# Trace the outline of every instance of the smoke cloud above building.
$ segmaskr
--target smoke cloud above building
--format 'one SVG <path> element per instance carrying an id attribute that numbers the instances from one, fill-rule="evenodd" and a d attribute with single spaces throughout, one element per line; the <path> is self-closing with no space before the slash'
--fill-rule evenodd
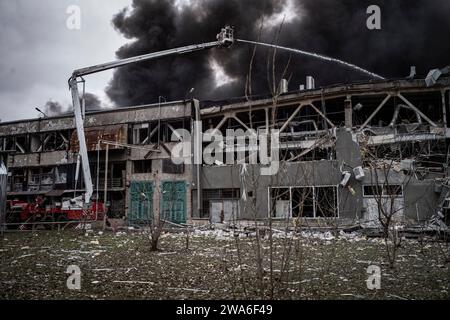
<path id="1" fill-rule="evenodd" d="M 366 1 L 354 0 L 340 1 L 318 0 L 240 0 L 178 1 L 134 0 L 131 9 L 125 9 L 116 15 L 112 22 L 117 31 L 131 41 L 117 50 L 117 57 L 124 58 L 186 45 L 213 41 L 216 35 L 224 25 L 234 25 L 236 38 L 267 42 L 318 53 L 347 61 L 389 78 L 406 77 L 409 73 L 410 66 L 416 65 L 419 75 L 425 76 L 429 69 L 449 64 L 450 43 L 446 40 L 450 27 L 450 3 L 445 0 L 437 0 L 414 2 L 404 0 L 394 1 Z M 136 105 L 155 102 L 162 95 L 168 100 L 186 99 L 190 88 L 195 87 L 195 97 L 202 99 L 216 99 L 244 95 L 251 64 L 251 94 L 270 93 L 273 85 L 272 68 L 273 49 L 257 48 L 252 61 L 254 47 L 250 45 L 236 44 L 230 49 L 216 49 L 127 66 L 116 70 L 107 90 L 108 97 L 118 106 Z M 275 84 L 283 75 L 290 80 L 290 89 L 295 91 L 308 74 L 314 76 L 319 86 L 358 80 L 366 81 L 371 79 L 365 75 L 337 65 L 277 50 L 275 61 Z M 365 24 L 369 16 L 366 11 L 372 3 L 381 7 L 382 30 L 369 30 Z M 222 74 L 222 81 L 217 80 L 217 71 Z"/>

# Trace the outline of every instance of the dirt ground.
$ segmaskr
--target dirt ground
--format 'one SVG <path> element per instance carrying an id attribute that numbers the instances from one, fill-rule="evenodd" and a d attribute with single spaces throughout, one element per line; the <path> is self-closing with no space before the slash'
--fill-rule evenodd
<path id="1" fill-rule="evenodd" d="M 446 262 L 446 244 L 432 242 L 420 243 L 416 240 L 403 240 L 394 270 L 390 269 L 385 262 L 385 250 L 381 239 L 369 239 L 353 234 L 344 234 L 334 237 L 330 234 L 306 234 L 275 237 L 272 248 L 267 237 L 263 240 L 261 251 L 263 266 L 263 279 L 257 277 L 257 253 L 254 236 L 216 230 L 193 232 L 189 238 L 189 250 L 186 249 L 186 235 L 181 233 L 168 233 L 163 235 L 160 244 L 161 252 L 150 252 L 146 233 L 132 232 L 106 233 L 77 231 L 22 233 L 7 233 L 0 242 L 0 299 L 259 299 L 263 298 L 286 299 L 450 299 L 450 265 Z M 366 281 L 368 277 L 367 268 L 370 264 L 381 266 L 381 290 L 368 290 Z M 81 271 L 81 290 L 68 290 L 66 283 L 69 276 L 66 272 L 69 265 L 78 265 Z M 271 254 L 273 263 L 271 269 L 270 258 Z"/>

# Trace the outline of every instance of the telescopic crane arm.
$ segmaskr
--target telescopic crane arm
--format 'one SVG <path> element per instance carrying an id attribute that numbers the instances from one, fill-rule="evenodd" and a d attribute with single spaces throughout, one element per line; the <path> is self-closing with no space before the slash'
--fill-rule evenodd
<path id="1" fill-rule="evenodd" d="M 230 47 L 234 42 L 234 33 L 232 27 L 225 26 L 217 36 L 217 41 L 182 47 L 143 55 L 120 60 L 75 70 L 69 80 L 69 86 L 72 96 L 77 134 L 79 143 L 79 152 L 81 159 L 84 180 L 86 190 L 84 202 L 89 204 L 93 193 L 93 187 L 92 178 L 90 170 L 88 154 L 84 130 L 83 115 L 78 88 L 78 78 L 88 75 L 132 64 L 156 59 L 174 55 L 179 55 L 202 50 L 218 47 Z"/>

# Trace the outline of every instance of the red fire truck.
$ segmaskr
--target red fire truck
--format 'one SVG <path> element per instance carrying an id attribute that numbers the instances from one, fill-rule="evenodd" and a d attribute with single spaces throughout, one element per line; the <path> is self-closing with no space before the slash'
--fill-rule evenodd
<path id="1" fill-rule="evenodd" d="M 7 210 L 6 221 L 12 228 L 29 229 L 33 226 L 41 226 L 49 230 L 55 226 L 54 222 L 64 223 L 65 222 L 81 222 L 102 220 L 107 210 L 102 202 L 92 201 L 87 209 L 83 207 L 83 201 L 81 197 L 76 198 L 52 204 L 49 204 L 47 199 L 39 195 L 32 203 L 19 200 L 7 200 Z"/>

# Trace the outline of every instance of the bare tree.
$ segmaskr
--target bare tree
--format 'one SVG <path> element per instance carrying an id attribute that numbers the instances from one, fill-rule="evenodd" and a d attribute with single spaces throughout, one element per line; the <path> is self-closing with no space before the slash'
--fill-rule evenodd
<path id="1" fill-rule="evenodd" d="M 149 199 L 149 195 L 145 192 L 143 190 L 140 194 L 144 204 L 146 202 L 148 211 L 147 218 L 147 226 L 144 227 L 144 232 L 148 238 L 150 242 L 150 251 L 155 252 L 160 250 L 159 245 L 159 241 L 164 229 L 166 221 L 164 215 L 162 218 L 162 213 L 160 209 L 153 210 L 151 203 L 152 203 L 152 199 Z M 157 194 L 161 194 L 160 190 L 161 188 L 157 185 L 156 190 Z"/>
<path id="2" fill-rule="evenodd" d="M 403 151 L 400 143 L 393 153 L 390 146 L 368 146 L 367 140 L 363 140 L 361 145 L 363 150 L 363 162 L 369 171 L 371 186 L 367 187 L 365 191 L 370 193 L 376 204 L 376 208 L 378 212 L 377 221 L 381 228 L 386 251 L 386 257 L 390 268 L 394 268 L 399 248 L 401 248 L 402 242 L 401 230 L 405 224 L 404 218 L 406 207 L 403 196 L 404 191 L 411 182 L 414 176 L 412 172 L 403 172 L 400 167 Z"/>
<path id="3" fill-rule="evenodd" d="M 245 177 L 243 185 L 244 191 L 253 195 L 246 201 L 251 219 L 251 229 L 254 235 L 250 238 L 253 255 L 251 260 L 255 267 L 244 270 L 243 265 L 245 260 L 242 255 L 243 248 L 248 244 L 240 238 L 235 236 L 235 254 L 228 253 L 231 260 L 235 259 L 239 266 L 238 273 L 238 281 L 232 281 L 234 292 L 240 284 L 246 299 L 253 293 L 261 299 L 272 299 L 287 295 L 292 296 L 292 286 L 295 286 L 295 294 L 301 297 L 303 290 L 301 281 L 304 269 L 305 243 L 301 236 L 303 226 L 308 224 L 308 215 L 304 214 L 307 207 L 316 206 L 318 212 L 322 212 L 325 225 L 337 228 L 337 201 L 334 196 L 328 197 L 324 194 L 317 203 L 310 203 L 313 198 L 313 188 L 295 188 L 295 203 L 294 203 L 290 188 L 277 187 L 268 189 L 269 203 L 269 211 L 263 219 L 258 205 L 261 198 L 261 177 L 258 170 L 258 166 L 249 166 L 240 177 Z M 270 180 L 269 186 L 290 185 L 296 185 L 299 180 L 304 181 L 306 185 L 313 185 L 310 180 L 314 175 L 314 165 L 305 168 L 313 168 L 311 172 L 300 165 L 289 166 L 290 161 L 301 160 L 308 152 L 303 151 L 296 154 L 289 152 L 283 152 L 279 157 L 280 167 L 279 173 L 266 179 Z M 282 93 L 279 86 L 280 80 L 287 78 L 290 62 L 290 57 L 282 70 L 280 78 L 277 77 L 276 67 L 277 61 L 277 50 L 273 49 L 267 56 L 267 80 L 272 96 L 272 106 L 266 110 L 266 119 L 269 132 L 282 127 L 278 112 L 279 108 L 278 101 Z M 252 68 L 256 51 L 255 46 L 248 72 L 245 92 L 249 106 L 248 117 L 250 130 L 258 127 L 253 121 L 254 112 L 251 105 L 252 87 Z M 332 261 L 335 250 L 330 250 L 330 261 L 323 271 L 323 276 L 327 273 Z M 286 212 L 277 211 L 277 204 L 289 203 Z M 282 25 L 274 36 L 275 44 L 282 29 Z M 321 140 L 331 138 L 321 136 L 317 133 L 316 139 Z M 233 227 L 237 228 L 237 222 L 233 219 Z M 309 152 L 314 153 L 314 147 Z M 229 262 L 227 258 L 225 269 Z M 270 144 L 267 149 L 272 150 Z M 281 237 L 274 237 L 275 233 Z M 296 141 L 284 141 L 287 143 Z"/>

